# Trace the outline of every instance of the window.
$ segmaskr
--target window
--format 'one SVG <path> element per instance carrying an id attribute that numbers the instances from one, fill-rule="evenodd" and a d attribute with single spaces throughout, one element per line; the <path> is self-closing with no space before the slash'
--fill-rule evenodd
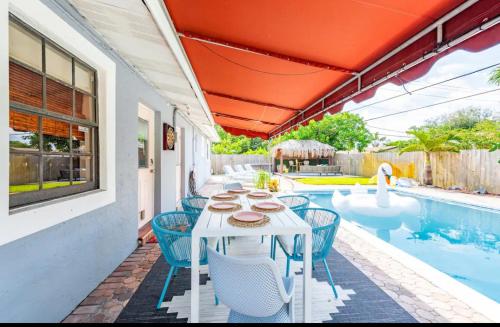
<path id="1" fill-rule="evenodd" d="M 9 26 L 9 95 L 10 99 L 9 128 L 10 159 L 9 164 L 9 204 L 11 208 L 95 189 L 98 187 L 97 150 L 98 124 L 96 110 L 97 97 L 96 92 L 96 71 L 77 58 L 25 25 L 16 18 L 11 15 Z"/>
<path id="2" fill-rule="evenodd" d="M 148 142 L 149 128 L 148 123 L 146 120 L 139 118 L 138 121 L 138 168 L 148 168 Z"/>
<path id="3" fill-rule="evenodd" d="M 201 136 L 200 139 L 200 149 L 202 158 L 206 158 L 206 152 L 204 146 L 205 140 L 203 136 Z"/>
<path id="4" fill-rule="evenodd" d="M 206 158 L 209 159 L 210 159 L 210 142 L 207 138 L 206 143 Z"/>

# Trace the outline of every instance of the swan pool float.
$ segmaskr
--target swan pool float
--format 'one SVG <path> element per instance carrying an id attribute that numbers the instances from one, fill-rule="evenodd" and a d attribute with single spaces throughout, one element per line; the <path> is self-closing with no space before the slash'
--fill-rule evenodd
<path id="1" fill-rule="evenodd" d="M 331 201 L 335 209 L 343 215 L 347 215 L 357 219 L 362 219 L 363 216 L 367 218 L 371 217 L 390 218 L 400 217 L 404 215 L 409 215 L 414 216 L 419 214 L 421 209 L 419 201 L 411 197 L 400 196 L 388 191 L 387 187 L 386 178 L 392 176 L 392 168 L 388 163 L 384 163 L 379 166 L 377 176 L 378 177 L 376 194 L 368 194 L 368 190 L 362 187 L 358 184 L 353 187 L 350 195 L 344 196 L 337 189 L 333 194 Z M 369 225 L 384 225 L 390 229 L 395 229 L 401 225 L 401 220 L 397 219 L 393 221 L 381 221 L 375 222 L 372 218 Z"/>

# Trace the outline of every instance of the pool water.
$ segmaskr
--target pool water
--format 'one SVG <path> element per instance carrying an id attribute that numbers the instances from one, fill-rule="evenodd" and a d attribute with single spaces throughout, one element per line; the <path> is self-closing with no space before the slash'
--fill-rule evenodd
<path id="1" fill-rule="evenodd" d="M 494 300 L 500 303 L 500 212 L 473 206 L 445 202 L 423 197 L 411 196 L 419 201 L 421 206 L 421 213 L 413 215 L 402 215 L 395 218 L 385 218 L 365 216 L 345 216 L 342 218 L 357 224 L 377 237 L 410 254 Z M 311 201 L 322 207 L 335 210 L 331 202 L 332 192 L 305 192 Z M 410 196 L 404 193 L 397 193 L 401 196 Z M 349 191 L 342 191 L 345 196 Z"/>

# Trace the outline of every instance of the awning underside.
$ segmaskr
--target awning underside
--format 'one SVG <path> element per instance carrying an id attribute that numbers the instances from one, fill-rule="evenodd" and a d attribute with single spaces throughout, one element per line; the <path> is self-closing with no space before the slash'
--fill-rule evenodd
<path id="1" fill-rule="evenodd" d="M 216 122 L 231 133 L 268 138 L 311 119 L 319 119 L 327 112 L 333 113 L 340 111 L 344 102 L 357 95 L 356 101 L 372 95 L 376 87 L 390 80 L 391 74 L 400 74 L 413 63 L 419 73 L 405 72 L 405 80 L 418 78 L 431 67 L 422 58 L 437 59 L 433 52 L 480 26 L 484 26 L 499 19 L 500 3 L 496 0 L 468 1 L 446 0 L 418 1 L 383 0 L 349 0 L 337 1 L 325 0 L 307 1 L 265 0 L 243 1 L 205 0 L 165 0 L 166 6 Z M 488 26 L 488 33 L 474 33 L 476 39 L 481 36 L 480 49 L 500 42 L 498 25 Z M 422 33 L 415 41 L 385 60 L 380 59 L 403 44 L 418 33 Z M 442 21 L 439 27 L 431 25 Z"/>

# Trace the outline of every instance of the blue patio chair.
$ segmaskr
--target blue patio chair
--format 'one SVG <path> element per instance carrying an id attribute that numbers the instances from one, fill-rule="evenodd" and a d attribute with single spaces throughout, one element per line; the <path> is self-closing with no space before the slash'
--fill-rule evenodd
<path id="1" fill-rule="evenodd" d="M 295 286 L 293 277 L 288 278 L 282 277 L 275 262 L 266 257 L 243 257 L 239 258 L 221 255 L 208 247 L 207 252 L 210 276 L 216 296 L 220 301 L 231 309 L 227 323 L 294 323 L 294 290 Z"/>
<path id="2" fill-rule="evenodd" d="M 296 210 L 308 208 L 310 203 L 310 199 L 306 196 L 302 195 L 289 195 L 285 196 L 281 196 L 277 198 L 281 201 L 288 207 L 292 210 Z"/>
<path id="3" fill-rule="evenodd" d="M 208 197 L 198 196 L 194 196 L 190 197 L 182 198 L 181 203 L 184 211 L 193 213 L 197 216 L 193 223 L 193 228 L 196 223 L 196 222 L 203 210 L 207 203 L 209 199 Z M 226 244 L 224 236 L 222 239 L 223 247 L 223 251 L 225 255 L 226 253 Z M 217 247 L 218 249 L 219 245 L 217 242 Z"/>
<path id="4" fill-rule="evenodd" d="M 310 199 L 306 196 L 302 195 L 286 195 L 288 196 L 283 196 L 277 197 L 282 203 L 288 207 L 293 211 L 297 211 L 296 210 L 308 208 L 310 203 Z M 271 239 L 271 257 L 273 258 L 275 257 L 274 252 L 276 240 L 274 236 L 272 236 Z M 262 241 L 263 243 L 263 239 L 262 237 Z"/>
<path id="5" fill-rule="evenodd" d="M 193 196 L 191 197 L 187 197 L 183 199 L 182 199 L 181 203 L 182 203 L 183 210 L 187 212 L 192 212 L 197 214 L 197 219 L 201 213 L 206 205 L 208 201 L 208 197 L 197 196 Z"/>
<path id="6" fill-rule="evenodd" d="M 175 275 L 179 268 L 191 268 L 191 231 L 197 218 L 196 214 L 191 212 L 174 211 L 160 214 L 153 218 L 152 223 L 152 229 L 157 239 L 162 252 L 168 264 L 171 266 L 159 300 L 157 304 L 157 309 L 159 309 L 167 292 L 168 287 L 173 275 Z M 207 240 L 203 238 L 200 244 L 200 265 L 207 265 Z"/>
<path id="7" fill-rule="evenodd" d="M 315 263 L 319 261 L 323 263 L 328 276 L 329 281 L 336 298 L 338 297 L 332 277 L 326 259 L 332 247 L 334 239 L 338 230 L 340 222 L 340 216 L 332 210 L 320 208 L 297 209 L 294 211 L 312 227 L 312 257 L 313 269 Z M 286 275 L 288 278 L 290 269 L 290 260 L 299 261 L 303 261 L 303 250 L 304 242 L 302 234 L 293 236 L 277 236 L 276 238 L 287 258 Z M 274 256 L 277 250 L 274 249 Z M 274 247 L 277 246 L 275 241 Z"/>

